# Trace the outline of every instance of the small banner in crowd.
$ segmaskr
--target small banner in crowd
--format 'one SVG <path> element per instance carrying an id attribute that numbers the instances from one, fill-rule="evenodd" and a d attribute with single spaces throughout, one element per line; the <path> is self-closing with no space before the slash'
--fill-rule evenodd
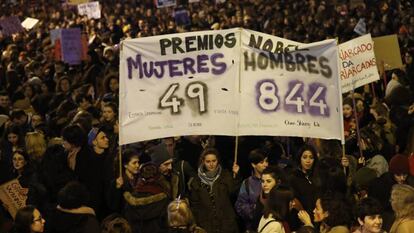
<path id="1" fill-rule="evenodd" d="M 80 28 L 70 28 L 66 29 L 62 29 L 61 34 L 62 60 L 67 63 L 71 65 L 73 65 L 80 64 L 82 59 L 82 51 L 81 32 Z"/>
<path id="2" fill-rule="evenodd" d="M 18 210 L 26 205 L 26 202 L 28 190 L 27 188 L 22 188 L 18 180 L 16 179 L 15 179 L 1 185 L 0 188 L 0 199 L 3 204 L 13 218 L 14 218 Z"/>
<path id="3" fill-rule="evenodd" d="M 85 15 L 90 19 L 100 19 L 101 17 L 101 11 L 100 6 L 98 1 L 93 1 L 95 2 L 89 2 L 77 5 L 78 13 L 80 15 Z"/>
<path id="4" fill-rule="evenodd" d="M 184 135 L 266 135 L 311 137 L 331 139 L 342 139 L 342 117 L 338 71 L 338 53 L 335 40 L 330 40 L 309 44 L 302 44 L 262 33 L 241 29 L 194 32 L 126 40 L 122 42 L 120 64 L 120 144 L 124 144 L 164 137 Z"/>
<path id="5" fill-rule="evenodd" d="M 372 39 L 370 34 L 362 36 L 341 44 L 338 47 L 339 51 L 338 51 L 340 66 L 340 76 L 342 89 L 342 93 L 345 93 L 364 85 L 375 81 L 379 80 L 379 76 L 374 51 L 374 43 Z"/>
<path id="6" fill-rule="evenodd" d="M 191 23 L 190 20 L 189 14 L 188 10 L 182 7 L 181 7 L 174 9 L 174 17 L 176 24 L 180 26 L 184 25 L 189 25 Z"/>
<path id="7" fill-rule="evenodd" d="M 262 33 L 249 30 L 242 30 L 242 34 L 240 90 L 239 135 L 264 135 L 309 137 L 331 139 L 342 139 L 342 117 L 338 68 L 338 61 L 336 41 L 334 39 L 308 44 L 304 44 Z"/>
<path id="8" fill-rule="evenodd" d="M 50 36 L 51 36 L 52 43 L 54 46 L 54 50 L 55 60 L 61 60 L 68 64 L 73 65 L 80 64 L 82 59 L 83 61 L 86 56 L 85 56 L 87 49 L 87 37 L 82 37 L 80 28 L 68 28 L 66 29 L 59 29 L 51 30 Z"/>
<path id="9" fill-rule="evenodd" d="M 362 36 L 363 35 L 367 34 L 365 19 L 364 18 L 360 18 L 354 29 L 354 33 L 355 32 L 360 35 Z"/>
<path id="10" fill-rule="evenodd" d="M 16 16 L 11 16 L 0 20 L 0 28 L 1 34 L 3 34 L 5 36 L 9 36 L 15 33 L 23 32 L 24 30 L 18 17 Z"/>
<path id="11" fill-rule="evenodd" d="M 203 31 L 124 40 L 121 45 L 120 72 L 120 144 L 126 144 L 151 139 L 171 136 L 208 134 L 215 135 L 234 135 L 237 127 L 238 100 L 239 48 L 239 28 L 219 31 Z"/>
<path id="12" fill-rule="evenodd" d="M 38 19 L 27 17 L 29 18 L 27 18 L 20 24 L 27 30 L 29 30 L 33 28 L 39 21 Z"/>
<path id="13" fill-rule="evenodd" d="M 392 34 L 394 35 L 390 35 L 372 38 L 375 45 L 374 50 L 377 63 L 378 67 L 382 70 L 382 64 L 385 70 L 390 70 L 403 67 L 398 39 L 397 34 Z"/>
<path id="14" fill-rule="evenodd" d="M 167 7 L 176 6 L 176 0 L 154 0 L 155 4 L 157 8 L 163 8 Z"/>

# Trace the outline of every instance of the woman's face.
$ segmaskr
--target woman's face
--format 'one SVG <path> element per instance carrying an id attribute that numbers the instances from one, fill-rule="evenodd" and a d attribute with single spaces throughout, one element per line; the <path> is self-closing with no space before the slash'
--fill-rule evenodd
<path id="1" fill-rule="evenodd" d="M 67 79 L 63 79 L 62 81 L 61 79 L 60 86 L 60 87 L 62 91 L 63 92 L 65 93 L 69 91 L 70 87 L 69 81 Z"/>
<path id="2" fill-rule="evenodd" d="M 12 160 L 14 169 L 18 171 L 22 170 L 26 164 L 26 160 L 25 160 L 24 156 L 16 152 L 17 153 L 14 153 Z"/>
<path id="3" fill-rule="evenodd" d="M 111 121 L 115 118 L 115 114 L 112 108 L 110 107 L 103 107 L 103 111 L 102 116 L 103 117 L 105 121 Z"/>
<path id="4" fill-rule="evenodd" d="M 321 204 L 321 200 L 319 199 L 317 199 L 315 209 L 313 210 L 314 216 L 314 222 L 322 222 L 327 216 L 328 218 L 328 212 L 324 211 Z"/>
<path id="5" fill-rule="evenodd" d="M 9 133 L 7 137 L 9 142 L 13 145 L 17 145 L 18 141 L 18 135 L 13 133 Z"/>
<path id="6" fill-rule="evenodd" d="M 301 156 L 301 166 L 303 170 L 310 170 L 312 168 L 314 161 L 314 156 L 311 151 L 307 150 L 303 152 Z"/>
<path id="7" fill-rule="evenodd" d="M 405 53 L 404 59 L 406 64 L 411 64 L 413 61 L 413 57 L 409 54 L 411 53 Z"/>
<path id="8" fill-rule="evenodd" d="M 140 164 L 139 163 L 139 158 L 138 156 L 134 156 L 129 160 L 128 164 L 124 165 L 127 172 L 128 173 L 132 174 L 130 175 L 134 175 L 138 174 Z"/>
<path id="9" fill-rule="evenodd" d="M 363 229 L 363 232 L 372 233 L 378 233 L 383 232 L 382 229 L 382 225 L 383 221 L 382 216 L 378 214 L 379 215 L 373 215 L 365 216 L 363 220 L 362 221 L 359 217 L 358 220 L 358 221 Z"/>
<path id="10" fill-rule="evenodd" d="M 109 87 L 112 92 L 118 92 L 119 87 L 119 83 L 117 79 L 113 78 L 109 81 Z"/>
<path id="11" fill-rule="evenodd" d="M 32 116 L 31 122 L 33 127 L 35 127 L 42 123 L 42 117 L 39 115 L 36 114 Z"/>
<path id="12" fill-rule="evenodd" d="M 344 105 L 343 106 L 343 117 L 346 118 L 350 118 L 352 115 L 352 107 L 350 105 L 346 104 Z"/>
<path id="13" fill-rule="evenodd" d="M 272 174 L 263 174 L 261 178 L 262 191 L 266 194 L 268 194 L 272 188 L 276 186 L 277 182 L 271 175 Z"/>
<path id="14" fill-rule="evenodd" d="M 41 233 L 45 231 L 44 230 L 45 221 L 40 213 L 36 208 L 33 212 L 33 221 L 31 225 L 31 232 L 37 233 Z"/>
<path id="15" fill-rule="evenodd" d="M 218 166 L 218 162 L 217 157 L 215 154 L 208 154 L 204 157 L 203 161 L 204 167 L 205 167 L 207 171 L 212 171 L 216 170 L 217 166 Z"/>
<path id="16" fill-rule="evenodd" d="M 24 90 L 24 93 L 25 97 L 29 98 L 33 97 L 33 93 L 34 95 L 32 87 L 28 86 L 26 86 Z"/>

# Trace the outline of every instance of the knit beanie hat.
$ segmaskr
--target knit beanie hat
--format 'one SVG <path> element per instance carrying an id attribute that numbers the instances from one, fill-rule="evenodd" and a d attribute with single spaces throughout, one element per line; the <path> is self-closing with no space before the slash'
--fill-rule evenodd
<path id="1" fill-rule="evenodd" d="M 164 143 L 160 143 L 152 148 L 150 151 L 151 162 L 157 165 L 158 166 L 170 159 L 172 159 L 167 150 L 167 148 L 165 144 Z"/>
<path id="2" fill-rule="evenodd" d="M 88 145 L 92 146 L 93 144 L 93 142 L 96 138 L 99 133 L 100 132 L 102 131 L 101 128 L 95 128 L 97 127 L 93 128 L 92 128 L 88 134 Z"/>
<path id="3" fill-rule="evenodd" d="M 389 171 L 393 174 L 409 174 L 409 164 L 408 157 L 402 154 L 397 154 L 391 158 L 389 165 Z"/>

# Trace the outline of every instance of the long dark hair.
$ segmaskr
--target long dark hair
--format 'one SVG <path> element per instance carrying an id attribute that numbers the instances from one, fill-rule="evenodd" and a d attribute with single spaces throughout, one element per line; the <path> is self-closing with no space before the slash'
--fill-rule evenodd
<path id="1" fill-rule="evenodd" d="M 328 216 L 322 221 L 330 227 L 340 226 L 345 226 L 349 227 L 351 220 L 351 211 L 347 202 L 340 193 L 328 192 L 320 198 L 321 207 L 324 211 L 328 212 Z"/>
<path id="2" fill-rule="evenodd" d="M 309 145 L 303 145 L 299 150 L 295 158 L 295 162 L 296 162 L 298 168 L 301 169 L 302 169 L 301 164 L 301 160 L 302 154 L 306 151 L 310 151 L 312 153 L 314 161 L 312 165 L 311 172 L 314 169 L 318 160 L 317 150 L 313 146 Z"/>
<path id="3" fill-rule="evenodd" d="M 276 187 L 275 187 L 270 191 L 268 200 L 264 208 L 264 218 L 268 218 L 271 213 L 273 215 L 272 216 L 275 220 L 280 221 L 284 221 L 289 211 L 289 203 L 294 199 L 294 195 L 293 192 L 288 186 L 284 185 L 280 185 Z"/>
<path id="4" fill-rule="evenodd" d="M 18 210 L 18 211 L 15 218 L 14 227 L 15 232 L 22 233 L 30 233 L 31 231 L 31 225 L 33 222 L 34 218 L 33 213 L 36 208 L 34 206 L 30 205 L 27 206 L 22 208 Z"/>

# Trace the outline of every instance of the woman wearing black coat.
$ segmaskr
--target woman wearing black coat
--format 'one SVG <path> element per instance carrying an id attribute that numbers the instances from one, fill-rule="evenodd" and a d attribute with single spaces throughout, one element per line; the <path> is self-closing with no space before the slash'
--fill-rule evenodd
<path id="1" fill-rule="evenodd" d="M 191 184 L 190 191 L 190 202 L 197 224 L 209 233 L 236 233 L 238 230 L 236 219 L 236 215 L 231 200 L 231 196 L 238 191 L 240 181 L 237 177 L 237 175 L 239 168 L 237 164 L 233 164 L 233 174 L 225 170 L 221 167 L 217 151 L 212 148 L 207 148 L 201 153 L 198 171 L 198 175 Z"/>

